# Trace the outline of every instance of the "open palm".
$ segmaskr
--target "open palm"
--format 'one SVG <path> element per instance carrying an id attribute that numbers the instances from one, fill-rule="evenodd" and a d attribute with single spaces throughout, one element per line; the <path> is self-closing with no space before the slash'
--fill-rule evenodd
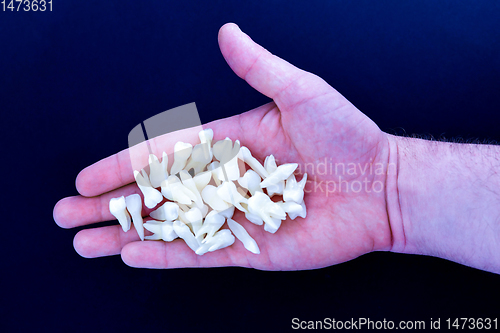
<path id="1" fill-rule="evenodd" d="M 391 237 L 386 204 L 385 189 L 389 152 L 388 138 L 374 123 L 319 77 L 301 70 L 273 55 L 255 43 L 234 24 L 226 24 L 219 32 L 219 42 L 222 53 L 234 72 L 259 91 L 275 101 L 237 116 L 216 121 L 204 126 L 214 130 L 216 141 L 225 138 L 238 139 L 261 161 L 268 155 L 273 154 L 279 163 L 299 162 L 300 171 L 308 173 L 305 200 L 308 218 L 284 221 L 276 234 L 267 233 L 263 228 L 246 221 L 242 212 L 236 212 L 233 218 L 244 226 L 260 247 L 261 253 L 257 256 L 246 250 L 239 241 L 224 249 L 198 256 L 181 240 L 171 242 L 141 241 L 133 229 L 125 234 L 119 225 L 82 230 L 75 236 L 74 247 L 84 257 L 96 257 L 121 253 L 124 262 L 132 266 L 163 268 L 188 267 L 240 266 L 271 270 L 311 269 L 347 261 L 370 251 L 391 249 Z M 54 208 L 54 218 L 59 225 L 66 228 L 90 224 L 113 219 L 107 208 L 111 198 L 140 192 L 135 184 L 128 151 L 124 151 L 107 158 L 83 170 L 77 178 L 77 189 L 83 195 L 62 199 Z M 160 157 L 162 150 L 171 153 L 176 141 L 195 142 L 197 131 L 189 129 L 151 139 L 152 151 Z"/>

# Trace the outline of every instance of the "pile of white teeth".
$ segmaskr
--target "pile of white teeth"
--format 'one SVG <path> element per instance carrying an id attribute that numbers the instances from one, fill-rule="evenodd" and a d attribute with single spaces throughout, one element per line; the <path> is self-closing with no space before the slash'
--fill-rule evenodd
<path id="1" fill-rule="evenodd" d="M 266 157 L 263 165 L 237 140 L 233 143 L 229 137 L 212 145 L 213 133 L 212 129 L 204 129 L 199 134 L 201 143 L 194 146 L 188 143 L 178 142 L 174 147 L 174 161 L 168 173 L 168 156 L 164 151 L 161 162 L 153 153 L 149 157 L 149 176 L 145 170 L 134 171 L 135 180 L 144 197 L 145 206 L 152 209 L 157 208 L 149 214 L 155 220 L 143 221 L 141 196 L 137 194 L 111 199 L 109 203 L 110 212 L 115 216 L 125 232 L 129 231 L 132 221 L 141 240 L 162 240 L 168 242 L 181 237 L 198 256 L 233 245 L 236 236 L 251 253 L 260 254 L 259 246 L 242 225 L 232 219 L 235 208 L 243 212 L 248 220 L 257 225 L 264 225 L 264 230 L 272 233 L 276 232 L 287 215 L 293 220 L 298 216 L 305 218 L 304 189 L 307 179 L 307 173 L 298 183 L 293 173 L 298 166 L 295 162 L 278 166 L 273 155 Z M 270 199 L 275 195 L 283 196 L 281 201 Z M 144 228 L 154 234 L 144 237 Z M 222 228 L 227 221 L 228 230 Z M 157 207 L 166 197 L 167 201 Z M 245 165 L 250 166 L 247 171 Z"/>

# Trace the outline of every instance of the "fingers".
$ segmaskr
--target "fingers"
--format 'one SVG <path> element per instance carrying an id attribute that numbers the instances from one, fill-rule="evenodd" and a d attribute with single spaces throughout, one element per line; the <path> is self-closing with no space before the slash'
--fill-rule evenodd
<path id="1" fill-rule="evenodd" d="M 133 227 L 126 234 L 119 225 L 114 225 L 112 226 L 100 227 L 98 228 L 81 230 L 75 237 L 73 242 L 75 250 L 83 257 L 88 258 L 92 258 L 119 254 L 124 246 L 129 243 L 141 240 Z"/>
<path id="2" fill-rule="evenodd" d="M 261 46 L 257 44 L 247 35 L 240 30 L 238 26 L 232 23 L 228 23 L 221 28 L 219 32 L 219 45 L 222 53 L 228 64 L 236 74 L 245 80 L 254 88 L 263 94 L 275 100 L 278 106 L 283 111 L 297 104 L 315 97 L 329 93 L 336 93 L 336 91 L 324 81 L 320 78 L 296 67 L 282 59 L 272 54 Z"/>
<path id="3" fill-rule="evenodd" d="M 246 266 L 248 266 L 248 261 L 243 259 L 245 256 L 230 247 L 205 254 L 201 256 L 197 255 L 188 247 L 184 241 L 179 238 L 171 242 L 154 241 L 134 242 L 126 245 L 121 252 L 122 260 L 128 265 L 133 267 L 150 268 L 175 268 L 198 267 Z"/>
<path id="4" fill-rule="evenodd" d="M 78 254 L 86 258 L 92 258 L 121 254 L 123 261 L 128 265 L 133 267 L 154 268 L 210 267 L 237 266 L 250 267 L 248 256 L 254 256 L 253 260 L 262 260 L 246 250 L 238 241 L 230 247 L 200 256 L 194 253 L 182 239 L 177 239 L 171 242 L 155 241 L 140 241 L 139 237 L 133 228 L 125 234 L 119 225 L 82 230 L 74 237 L 74 247 Z"/>
<path id="5" fill-rule="evenodd" d="M 109 202 L 112 198 L 116 198 L 122 196 L 128 196 L 136 193 L 142 195 L 136 184 L 131 184 L 117 190 L 95 197 L 86 197 L 78 196 L 68 197 L 61 200 L 54 206 L 53 216 L 56 223 L 63 228 L 71 228 L 104 221 L 115 220 L 115 217 L 109 212 Z M 147 210 L 145 206 L 143 206 L 143 211 Z"/>

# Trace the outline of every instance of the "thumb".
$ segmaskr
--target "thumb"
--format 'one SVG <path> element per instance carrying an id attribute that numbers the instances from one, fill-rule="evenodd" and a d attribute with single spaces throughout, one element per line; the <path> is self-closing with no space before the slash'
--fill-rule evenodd
<path id="1" fill-rule="evenodd" d="M 322 95 L 333 93 L 340 95 L 329 85 L 323 80 L 317 76 L 296 67 L 284 60 L 272 54 L 261 46 L 254 42 L 249 36 L 242 32 L 236 24 L 232 23 L 227 23 L 220 29 L 218 39 L 221 51 L 226 61 L 235 73 L 246 81 L 255 89 L 265 95 L 273 99 L 280 109 L 284 111 L 303 102 Z"/>

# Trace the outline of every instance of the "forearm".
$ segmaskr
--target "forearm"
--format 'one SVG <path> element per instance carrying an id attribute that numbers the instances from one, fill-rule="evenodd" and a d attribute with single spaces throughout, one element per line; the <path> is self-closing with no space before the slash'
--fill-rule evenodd
<path id="1" fill-rule="evenodd" d="M 392 251 L 397 252 L 431 255 L 447 259 L 484 270 L 500 273 L 500 146 L 450 143 L 392 136 L 388 135 L 391 148 L 391 161 L 397 165 L 397 172 L 388 175 L 388 208 L 393 234 L 393 242 Z"/>

